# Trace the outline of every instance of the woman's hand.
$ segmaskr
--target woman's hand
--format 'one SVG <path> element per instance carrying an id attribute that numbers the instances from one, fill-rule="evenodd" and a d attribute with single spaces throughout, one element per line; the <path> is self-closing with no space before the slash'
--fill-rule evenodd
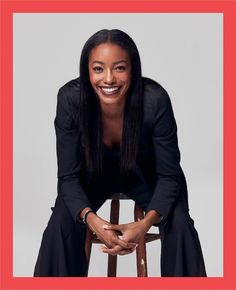
<path id="1" fill-rule="evenodd" d="M 120 235 L 119 237 L 122 241 L 136 243 L 134 244 L 138 244 L 140 240 L 144 237 L 147 231 L 149 230 L 150 226 L 145 220 L 139 220 L 141 221 L 133 222 L 128 224 L 114 225 L 108 225 L 104 226 L 104 227 L 107 232 L 112 231 L 116 231 L 121 233 L 121 237 Z M 102 247 L 102 251 L 105 253 L 112 254 L 116 253 L 114 248 L 110 248 Z M 120 254 L 124 255 L 130 253 L 127 251 L 121 251 Z"/>
<path id="2" fill-rule="evenodd" d="M 150 210 L 143 219 L 136 222 L 128 223 L 129 224 L 113 225 L 106 225 L 104 228 L 108 231 L 117 231 L 121 233 L 120 239 L 127 242 L 139 243 L 139 242 L 145 235 L 148 231 L 152 225 L 160 222 L 161 218 L 160 214 L 155 211 L 156 210 Z M 114 254 L 114 249 L 110 249 L 105 247 L 102 247 L 102 252 L 110 254 Z M 122 251 L 121 252 L 122 255 L 128 254 L 128 252 Z"/>
<path id="3" fill-rule="evenodd" d="M 87 223 L 91 230 L 96 233 L 97 237 L 105 244 L 106 248 L 106 249 L 110 249 L 112 250 L 111 254 L 114 255 L 118 255 L 116 254 L 122 255 L 130 253 L 134 251 L 137 245 L 136 243 L 125 241 L 121 239 L 118 237 L 120 233 L 114 230 L 109 230 L 108 232 L 105 228 L 105 226 L 110 226 L 110 223 L 93 213 L 90 213 L 87 218 Z"/>

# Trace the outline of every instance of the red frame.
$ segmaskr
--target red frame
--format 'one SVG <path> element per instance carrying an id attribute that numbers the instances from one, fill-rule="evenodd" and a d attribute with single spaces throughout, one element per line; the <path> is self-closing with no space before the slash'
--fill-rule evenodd
<path id="1" fill-rule="evenodd" d="M 0 255 L 1 259 L 1 274 L 0 289 L 236 289 L 236 282 L 234 270 L 234 262 L 236 258 L 236 241 L 234 232 L 230 229 L 235 227 L 233 219 L 236 187 L 234 181 L 234 170 L 233 166 L 236 162 L 236 141 L 233 128 L 236 115 L 234 111 L 236 94 L 234 85 L 236 72 L 236 44 L 234 28 L 236 27 L 236 1 L 179 1 L 175 0 L 129 1 L 82 1 L 78 0 L 68 1 L 63 0 L 19 1 L 0 0 L 1 4 L 1 117 L 1 209 L 1 224 L 0 233 L 1 251 Z M 12 167 L 13 161 L 12 153 L 13 145 L 13 114 L 12 109 L 13 103 L 13 61 L 12 57 L 13 47 L 13 12 L 23 13 L 44 12 L 58 13 L 91 12 L 101 13 L 120 12 L 161 13 L 165 12 L 172 13 L 224 13 L 224 153 L 224 266 L 224 277 L 196 278 L 90 278 L 54 278 L 12 277 L 13 269 L 13 241 L 12 237 L 13 213 L 13 205 Z"/>

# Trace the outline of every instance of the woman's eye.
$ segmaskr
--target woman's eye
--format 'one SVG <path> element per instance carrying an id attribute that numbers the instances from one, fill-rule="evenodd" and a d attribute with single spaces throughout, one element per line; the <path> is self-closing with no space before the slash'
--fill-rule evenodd
<path id="1" fill-rule="evenodd" d="M 125 71 L 126 69 L 126 67 L 124 66 L 119 66 L 115 67 L 115 70 L 118 71 Z"/>
<path id="2" fill-rule="evenodd" d="M 102 67 L 94 67 L 93 70 L 94 72 L 99 73 L 103 71 Z"/>

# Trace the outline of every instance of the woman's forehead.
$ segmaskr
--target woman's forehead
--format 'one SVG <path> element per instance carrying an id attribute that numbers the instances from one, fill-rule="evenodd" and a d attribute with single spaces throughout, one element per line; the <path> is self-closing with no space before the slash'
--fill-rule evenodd
<path id="1" fill-rule="evenodd" d="M 97 60 L 102 62 L 103 61 L 110 60 L 112 59 L 114 61 L 129 61 L 129 55 L 127 51 L 119 46 L 119 45 L 112 43 L 103 43 L 93 48 L 90 53 L 89 58 L 90 61 L 94 61 Z"/>

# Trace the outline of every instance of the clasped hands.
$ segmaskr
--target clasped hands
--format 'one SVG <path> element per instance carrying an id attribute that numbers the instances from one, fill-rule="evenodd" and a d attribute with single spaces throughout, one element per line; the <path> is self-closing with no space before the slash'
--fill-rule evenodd
<path id="1" fill-rule="evenodd" d="M 94 214 L 90 214 L 87 219 L 87 223 L 91 230 L 96 233 L 97 237 L 105 244 L 101 248 L 101 252 L 113 255 L 126 255 L 132 253 L 136 248 L 141 238 L 143 238 L 146 233 L 152 225 L 151 219 L 149 218 L 143 219 L 138 221 L 125 224 L 115 225 L 116 224 L 111 224 L 105 220 L 98 216 Z"/>

